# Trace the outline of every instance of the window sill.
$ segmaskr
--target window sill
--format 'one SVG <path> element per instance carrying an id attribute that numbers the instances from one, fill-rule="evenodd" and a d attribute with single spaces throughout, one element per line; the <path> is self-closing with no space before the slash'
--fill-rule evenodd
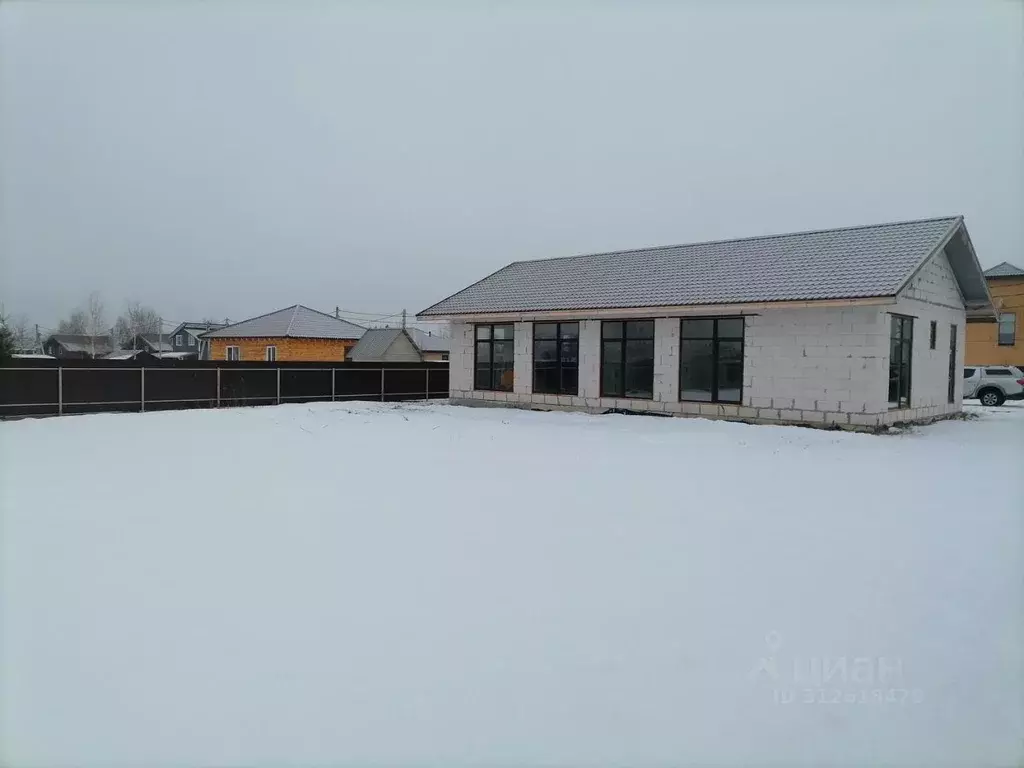
<path id="1" fill-rule="evenodd" d="M 653 401 L 654 399 L 653 395 L 649 396 L 613 395 L 603 393 L 599 396 L 603 399 L 626 400 Z"/>

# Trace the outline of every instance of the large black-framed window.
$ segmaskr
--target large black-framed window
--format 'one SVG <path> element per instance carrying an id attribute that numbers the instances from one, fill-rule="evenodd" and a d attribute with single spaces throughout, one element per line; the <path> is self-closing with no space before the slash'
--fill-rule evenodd
<path id="1" fill-rule="evenodd" d="M 960 382 L 956 374 L 957 352 L 957 342 L 958 328 L 956 324 L 950 324 L 950 331 L 949 357 L 948 374 L 948 403 L 951 404 L 955 403 L 956 393 L 956 389 Z"/>
<path id="2" fill-rule="evenodd" d="M 680 359 L 680 400 L 706 402 L 741 403 L 742 397 L 744 342 L 744 317 L 739 317 L 682 319 L 681 324 Z"/>
<path id="3" fill-rule="evenodd" d="M 474 388 L 480 390 L 512 391 L 514 375 L 514 326 L 510 323 L 505 324 L 480 324 L 475 326 L 475 355 Z"/>
<path id="4" fill-rule="evenodd" d="M 891 409 L 910 407 L 911 379 L 911 365 L 913 350 L 913 318 L 900 315 L 891 315 L 890 344 L 890 356 L 888 406 Z"/>
<path id="5" fill-rule="evenodd" d="M 533 348 L 533 393 L 574 395 L 578 395 L 579 343 L 579 322 L 559 322 L 545 323 L 535 322 L 533 326 L 534 337 Z"/>
<path id="6" fill-rule="evenodd" d="M 654 361 L 654 343 L 655 325 L 653 320 L 631 320 L 627 321 L 602 321 L 601 359 L 601 395 L 605 397 L 616 397 L 646 399 L 653 399 Z"/>

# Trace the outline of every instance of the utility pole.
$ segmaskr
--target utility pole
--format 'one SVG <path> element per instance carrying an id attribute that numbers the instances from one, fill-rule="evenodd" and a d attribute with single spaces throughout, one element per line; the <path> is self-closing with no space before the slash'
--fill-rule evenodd
<path id="1" fill-rule="evenodd" d="M 406 322 L 407 316 L 406 309 L 402 309 L 402 315 L 401 326 L 403 330 L 406 328 Z"/>
<path id="2" fill-rule="evenodd" d="M 336 319 L 340 319 L 340 307 L 336 305 L 334 315 Z"/>
<path id="3" fill-rule="evenodd" d="M 39 327 L 38 322 L 35 325 L 35 352 L 40 353 L 42 352 L 42 348 L 41 343 Z"/>

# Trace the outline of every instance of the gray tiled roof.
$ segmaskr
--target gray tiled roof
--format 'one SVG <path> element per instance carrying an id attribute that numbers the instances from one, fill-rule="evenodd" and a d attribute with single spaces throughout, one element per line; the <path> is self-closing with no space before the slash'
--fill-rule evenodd
<path id="1" fill-rule="evenodd" d="M 439 352 L 446 352 L 450 350 L 450 338 L 440 336 L 435 333 L 429 333 L 418 328 L 408 328 L 407 330 L 416 346 L 422 351 Z"/>
<path id="2" fill-rule="evenodd" d="M 424 316 L 475 313 L 670 306 L 894 296 L 913 273 L 962 223 L 960 216 L 876 225 L 660 247 L 514 263 L 419 313 Z"/>
<path id="3" fill-rule="evenodd" d="M 173 345 L 171 342 L 172 336 L 169 334 L 138 334 L 139 339 L 154 352 L 168 352 L 173 350 Z"/>
<path id="4" fill-rule="evenodd" d="M 106 355 L 114 350 L 110 335 L 105 335 L 93 337 L 81 334 L 53 334 L 46 340 L 53 339 L 66 350 L 72 352 L 93 352 L 97 355 Z"/>
<path id="5" fill-rule="evenodd" d="M 250 319 L 202 334 L 203 338 L 243 338 L 266 337 L 315 338 L 332 339 L 359 339 L 367 329 L 362 327 L 301 305 L 295 305 L 290 307 Z"/>
<path id="6" fill-rule="evenodd" d="M 348 354 L 348 358 L 353 361 L 374 360 L 382 357 L 398 336 L 404 332 L 402 328 L 378 328 L 376 329 L 368 329 Z"/>
<path id="7" fill-rule="evenodd" d="M 1004 262 L 985 271 L 984 274 L 986 278 L 1017 277 L 1024 277 L 1024 270 L 1008 262 Z"/>

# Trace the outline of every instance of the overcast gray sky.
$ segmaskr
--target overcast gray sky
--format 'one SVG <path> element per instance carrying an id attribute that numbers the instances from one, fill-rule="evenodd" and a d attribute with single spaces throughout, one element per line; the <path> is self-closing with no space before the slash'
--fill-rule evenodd
<path id="1" fill-rule="evenodd" d="M 515 7 L 485 3 L 348 4 L 321 2 L 36 2 L 0 1 L 0 301 L 47 327 L 97 288 L 113 311 L 132 298 L 151 304 L 168 320 L 251 316 L 295 303 L 368 312 L 416 311 L 515 259 L 963 213 L 983 266 L 1024 259 L 1024 6 L 1018 2 L 792 4 L 530 3 Z"/>

